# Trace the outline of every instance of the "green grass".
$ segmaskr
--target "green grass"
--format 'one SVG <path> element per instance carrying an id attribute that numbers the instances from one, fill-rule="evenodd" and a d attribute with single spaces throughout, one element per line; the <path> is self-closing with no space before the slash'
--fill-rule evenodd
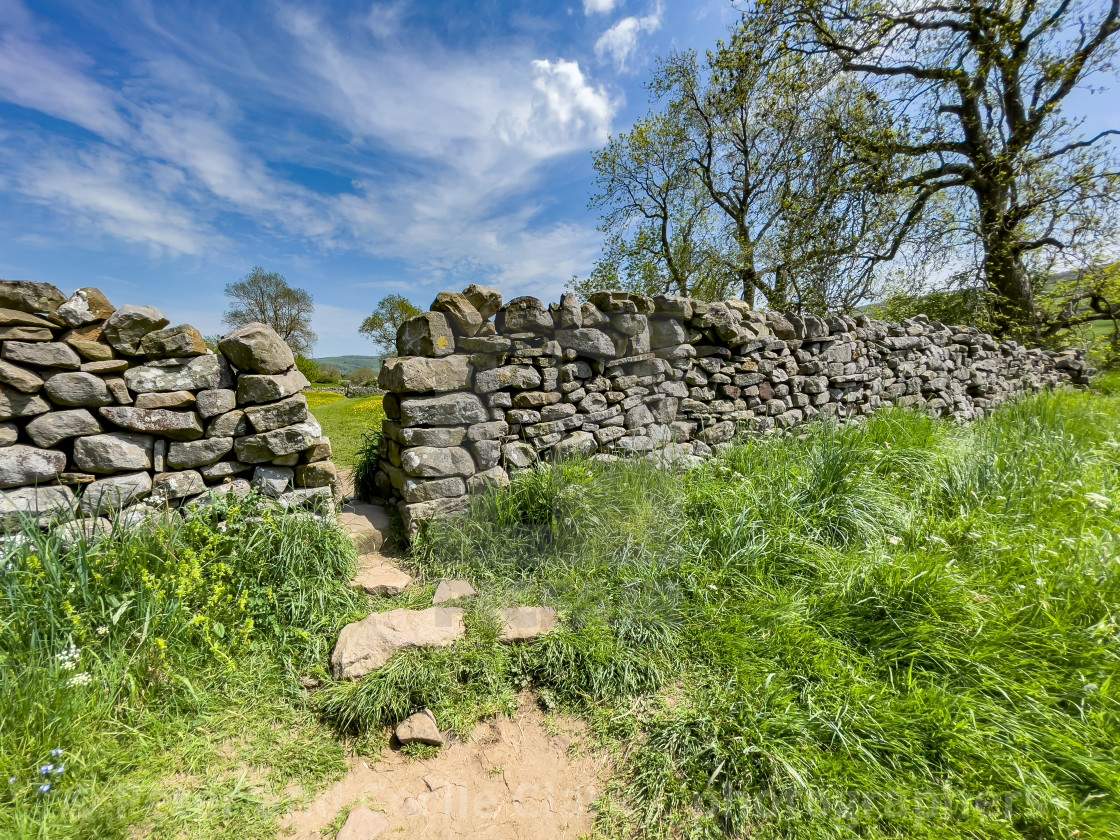
<path id="1" fill-rule="evenodd" d="M 1066 393 L 1029 398 L 969 427 L 893 411 L 851 428 L 814 427 L 806 437 L 748 441 L 685 476 L 638 463 L 569 462 L 524 473 L 508 489 L 477 500 L 471 517 L 434 524 L 422 534 L 412 560 L 428 580 L 465 575 L 483 595 L 468 611 L 468 639 L 451 650 L 414 651 L 359 682 L 329 686 L 320 696 L 326 717 L 345 730 L 367 733 L 422 705 L 463 733 L 481 716 L 509 708 L 516 690 L 532 685 L 545 703 L 581 712 L 618 760 L 618 780 L 599 810 L 600 831 L 615 836 L 813 838 L 1107 838 L 1120 834 L 1120 724 L 1117 611 L 1120 604 L 1120 401 L 1102 396 Z M 560 608 L 561 628 L 533 645 L 509 647 L 495 643 L 492 610 L 503 603 L 548 603 Z M 431 588 L 399 595 L 395 605 L 421 605 Z"/>
<path id="2" fill-rule="evenodd" d="M 253 497 L 198 510 L 186 521 L 171 520 L 63 551 L 56 538 L 43 534 L 5 558 L 0 575 L 0 838 L 130 838 L 135 836 L 217 838 L 230 835 L 275 838 L 278 817 L 292 806 L 294 783 L 312 792 L 342 774 L 342 748 L 304 700 L 296 679 L 307 673 L 322 675 L 337 627 L 368 612 L 368 604 L 347 586 L 355 563 L 353 545 L 342 531 L 305 513 L 280 515 Z"/>
<path id="3" fill-rule="evenodd" d="M 356 465 L 363 443 L 363 437 L 380 432 L 384 413 L 382 409 L 382 398 L 378 396 L 370 397 L 343 398 L 339 395 L 319 392 L 308 395 L 309 405 L 314 415 L 323 427 L 324 434 L 331 439 L 334 462 L 342 467 L 352 467 Z"/>

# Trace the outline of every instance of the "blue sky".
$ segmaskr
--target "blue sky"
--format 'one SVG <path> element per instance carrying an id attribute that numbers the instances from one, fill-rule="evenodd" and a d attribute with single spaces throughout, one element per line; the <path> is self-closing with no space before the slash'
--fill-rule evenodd
<path id="1" fill-rule="evenodd" d="M 674 49 L 711 47 L 737 16 L 727 0 L 618 0 L 441 2 L 429 0 L 318 4 L 277 2 L 71 2 L 0 0 L 0 278 L 53 282 L 65 291 L 97 285 L 116 303 L 156 304 L 175 322 L 191 322 L 207 333 L 220 332 L 225 286 L 257 264 L 314 293 L 319 356 L 372 351 L 356 327 L 382 296 L 397 291 L 425 307 L 438 291 L 477 282 L 554 301 L 572 275 L 588 273 L 602 243 L 587 201 L 592 184 L 589 153 L 648 109 L 644 85 L 656 57 Z M 1116 120 L 1116 95 L 1074 101 L 1091 129 Z"/>

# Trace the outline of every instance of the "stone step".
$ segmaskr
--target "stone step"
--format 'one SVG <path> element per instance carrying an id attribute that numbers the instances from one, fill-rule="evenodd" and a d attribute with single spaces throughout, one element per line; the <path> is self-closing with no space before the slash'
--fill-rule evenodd
<path id="1" fill-rule="evenodd" d="M 359 570 L 351 585 L 364 589 L 369 594 L 386 596 L 398 594 L 408 588 L 413 582 L 412 577 L 392 564 L 389 560 L 379 553 L 373 553 L 359 557 Z"/>
<path id="2" fill-rule="evenodd" d="M 344 504 L 339 514 L 339 523 L 350 532 L 360 554 L 376 552 L 382 548 L 390 531 L 390 521 L 388 515 L 383 507 L 354 500 L 350 500 Z"/>
<path id="3" fill-rule="evenodd" d="M 335 679 L 356 679 L 382 667 L 400 650 L 425 647 L 446 647 L 465 635 L 463 610 L 458 608 L 431 607 L 424 610 L 399 609 L 383 613 L 375 613 L 360 621 L 346 625 L 342 630 L 331 658 L 332 671 Z"/>
<path id="4" fill-rule="evenodd" d="M 510 642 L 526 640 L 549 633 L 556 627 L 557 613 L 553 607 L 511 607 L 500 610 L 501 631 L 498 638 L 504 642 Z"/>
<path id="5" fill-rule="evenodd" d="M 441 580 L 437 587 L 432 600 L 433 605 L 462 598 L 476 597 L 478 593 L 468 581 L 459 579 Z"/>

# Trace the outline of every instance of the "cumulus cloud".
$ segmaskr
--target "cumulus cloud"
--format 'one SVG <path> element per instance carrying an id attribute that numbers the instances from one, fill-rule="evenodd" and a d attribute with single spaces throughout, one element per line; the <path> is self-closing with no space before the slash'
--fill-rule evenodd
<path id="1" fill-rule="evenodd" d="M 616 6 L 621 5 L 621 0 L 584 0 L 583 7 L 585 15 L 598 14 L 607 14 L 613 11 Z"/>
<path id="2" fill-rule="evenodd" d="M 642 17 L 630 16 L 620 20 L 601 35 L 595 43 L 595 53 L 600 59 L 609 58 L 620 73 L 631 68 L 631 61 L 637 53 L 641 33 L 651 34 L 661 27 L 661 10 L 658 6 L 653 13 Z"/>

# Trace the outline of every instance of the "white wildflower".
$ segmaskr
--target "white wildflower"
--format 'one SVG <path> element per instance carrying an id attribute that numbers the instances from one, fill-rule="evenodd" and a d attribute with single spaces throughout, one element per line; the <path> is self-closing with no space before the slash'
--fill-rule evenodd
<path id="1" fill-rule="evenodd" d="M 70 687 L 89 685 L 92 679 L 90 674 L 84 672 L 76 674 L 67 682 Z"/>
<path id="2" fill-rule="evenodd" d="M 62 669 L 70 671 L 74 670 L 77 666 L 81 657 L 81 653 L 72 642 L 67 648 L 57 655 L 59 661 Z"/>

